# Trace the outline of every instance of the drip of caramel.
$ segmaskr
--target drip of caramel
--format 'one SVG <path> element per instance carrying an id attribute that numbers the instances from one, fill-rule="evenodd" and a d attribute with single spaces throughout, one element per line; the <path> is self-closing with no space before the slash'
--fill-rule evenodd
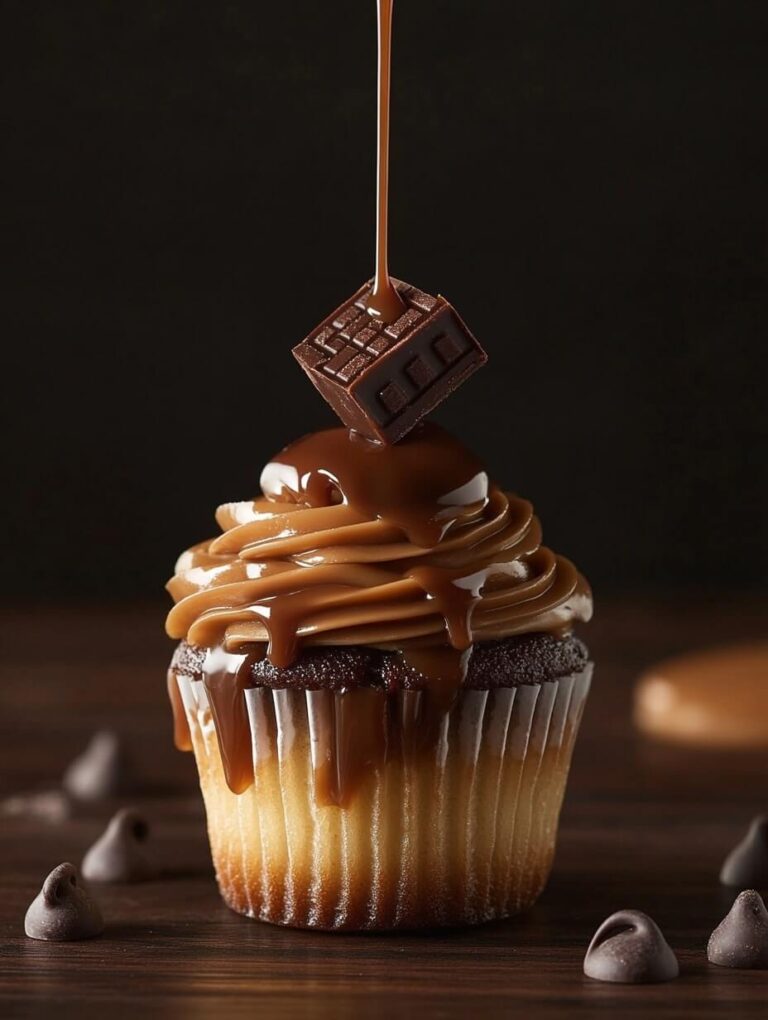
<path id="1" fill-rule="evenodd" d="M 405 312 L 406 308 L 390 278 L 388 266 L 388 216 L 389 160 L 390 84 L 393 0 L 378 0 L 378 135 L 377 158 L 377 217 L 376 263 L 374 283 L 367 310 L 370 315 L 381 318 L 388 323 L 393 323 Z"/>
<path id="2" fill-rule="evenodd" d="M 428 681 L 431 707 L 441 715 L 450 709 L 465 680 L 472 646 L 457 648 L 447 643 L 440 642 L 421 647 L 411 647 L 404 654 L 407 663 Z M 421 705 L 422 713 L 426 706 Z"/>
<path id="3" fill-rule="evenodd" d="M 461 517 L 481 512 L 488 502 L 489 478 L 479 460 L 439 427 L 426 423 L 393 447 L 376 444 L 342 427 L 311 434 L 285 448 L 261 473 L 261 488 L 267 499 L 275 503 L 288 502 L 316 509 L 328 508 L 340 504 L 351 508 L 364 518 L 380 520 L 398 527 L 412 544 L 429 549 L 439 542 L 453 523 Z"/>
<path id="4" fill-rule="evenodd" d="M 174 746 L 181 751 L 192 751 L 191 733 L 184 706 L 179 689 L 175 672 L 169 669 L 167 676 L 167 689 L 173 716 L 173 724 Z"/>
<path id="5" fill-rule="evenodd" d="M 325 690 L 314 691 L 311 695 L 315 724 L 315 745 L 313 753 L 313 774 L 315 798 L 318 804 L 344 806 L 348 805 L 353 796 L 358 782 L 370 769 L 383 767 L 387 756 L 388 747 L 387 706 L 388 697 L 383 690 L 361 688 L 351 691 L 336 692 Z"/>
<path id="6" fill-rule="evenodd" d="M 203 667 L 203 679 L 219 744 L 223 768 L 228 785 L 234 793 L 241 793 L 253 783 L 253 756 L 250 726 L 244 692 L 250 685 L 250 667 L 256 654 L 232 654 L 219 646 L 208 650 Z"/>
<path id="7" fill-rule="evenodd" d="M 480 592 L 488 577 L 488 570 L 482 569 L 469 576 L 459 575 L 449 569 L 431 566 L 418 566 L 408 573 L 423 589 L 428 599 L 434 602 L 445 621 L 447 636 L 453 648 L 461 650 L 469 648 L 472 642 L 471 629 L 471 617 L 473 609 L 479 602 L 481 597 Z"/>

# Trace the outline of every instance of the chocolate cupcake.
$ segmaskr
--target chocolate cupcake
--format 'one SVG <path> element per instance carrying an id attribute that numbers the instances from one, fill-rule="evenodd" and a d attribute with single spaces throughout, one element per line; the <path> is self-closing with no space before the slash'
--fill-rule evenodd
<path id="1" fill-rule="evenodd" d="M 175 602 L 166 629 L 179 643 L 168 674 L 177 745 L 196 754 L 216 872 L 223 899 L 237 912 L 279 924 L 320 929 L 375 930 L 475 923 L 516 914 L 533 904 L 548 878 L 570 758 L 592 673 L 587 651 L 571 628 L 591 615 L 590 588 L 571 563 L 541 545 L 541 528 L 529 503 L 494 486 L 475 457 L 435 425 L 422 424 L 396 446 L 379 446 L 341 428 L 313 434 L 286 448 L 262 471 L 262 498 L 220 506 L 216 516 L 223 534 L 182 554 L 168 588 Z"/>

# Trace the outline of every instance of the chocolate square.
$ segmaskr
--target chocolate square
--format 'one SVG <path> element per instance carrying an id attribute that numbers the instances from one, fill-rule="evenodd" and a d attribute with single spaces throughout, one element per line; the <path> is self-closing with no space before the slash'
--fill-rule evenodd
<path id="1" fill-rule="evenodd" d="M 385 324 L 368 314 L 366 310 L 372 285 L 371 280 L 327 318 L 294 349 L 295 356 L 315 386 L 346 425 L 369 438 L 385 443 L 395 443 L 487 360 L 487 356 L 451 305 L 443 297 L 430 295 L 400 281 L 393 281 L 406 307 L 405 311 L 395 323 Z"/>

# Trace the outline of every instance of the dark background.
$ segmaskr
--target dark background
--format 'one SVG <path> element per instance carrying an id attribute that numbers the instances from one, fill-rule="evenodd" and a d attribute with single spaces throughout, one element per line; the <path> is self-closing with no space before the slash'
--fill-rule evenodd
<path id="1" fill-rule="evenodd" d="M 147 596 L 158 592 L 181 548 L 212 533 L 215 504 L 254 495 L 263 461 L 289 440 L 332 419 L 290 356 L 290 348 L 372 272 L 374 212 L 375 6 L 373 0 L 250 2 L 7 0 L 1 3 L 0 322 L 3 341 L 3 550 L 6 591 L 14 598 Z M 675 586 L 713 591 L 759 584 L 768 568 L 765 485 L 766 440 L 768 4 L 701 0 L 397 1 L 393 86 L 392 267 L 394 274 L 450 298 L 488 349 L 492 361 L 435 415 L 485 456 L 496 477 L 536 502 L 549 544 L 573 556 L 601 591 Z"/>

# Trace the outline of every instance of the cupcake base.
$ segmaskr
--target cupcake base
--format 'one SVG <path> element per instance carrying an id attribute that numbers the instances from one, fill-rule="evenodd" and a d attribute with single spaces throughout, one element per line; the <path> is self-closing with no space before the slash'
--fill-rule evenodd
<path id="1" fill-rule="evenodd" d="M 492 689 L 462 691 L 448 713 L 431 717 L 428 692 L 357 689 L 343 691 L 254 688 L 245 691 L 253 754 L 254 782 L 238 795 L 227 786 L 205 683 L 177 672 L 176 678 L 189 725 L 206 807 L 213 860 L 222 897 L 238 913 L 280 925 L 327 930 L 385 930 L 474 924 L 510 916 L 531 907 L 547 881 L 554 853 L 558 820 L 574 742 L 591 680 L 592 666 L 557 680 Z"/>

